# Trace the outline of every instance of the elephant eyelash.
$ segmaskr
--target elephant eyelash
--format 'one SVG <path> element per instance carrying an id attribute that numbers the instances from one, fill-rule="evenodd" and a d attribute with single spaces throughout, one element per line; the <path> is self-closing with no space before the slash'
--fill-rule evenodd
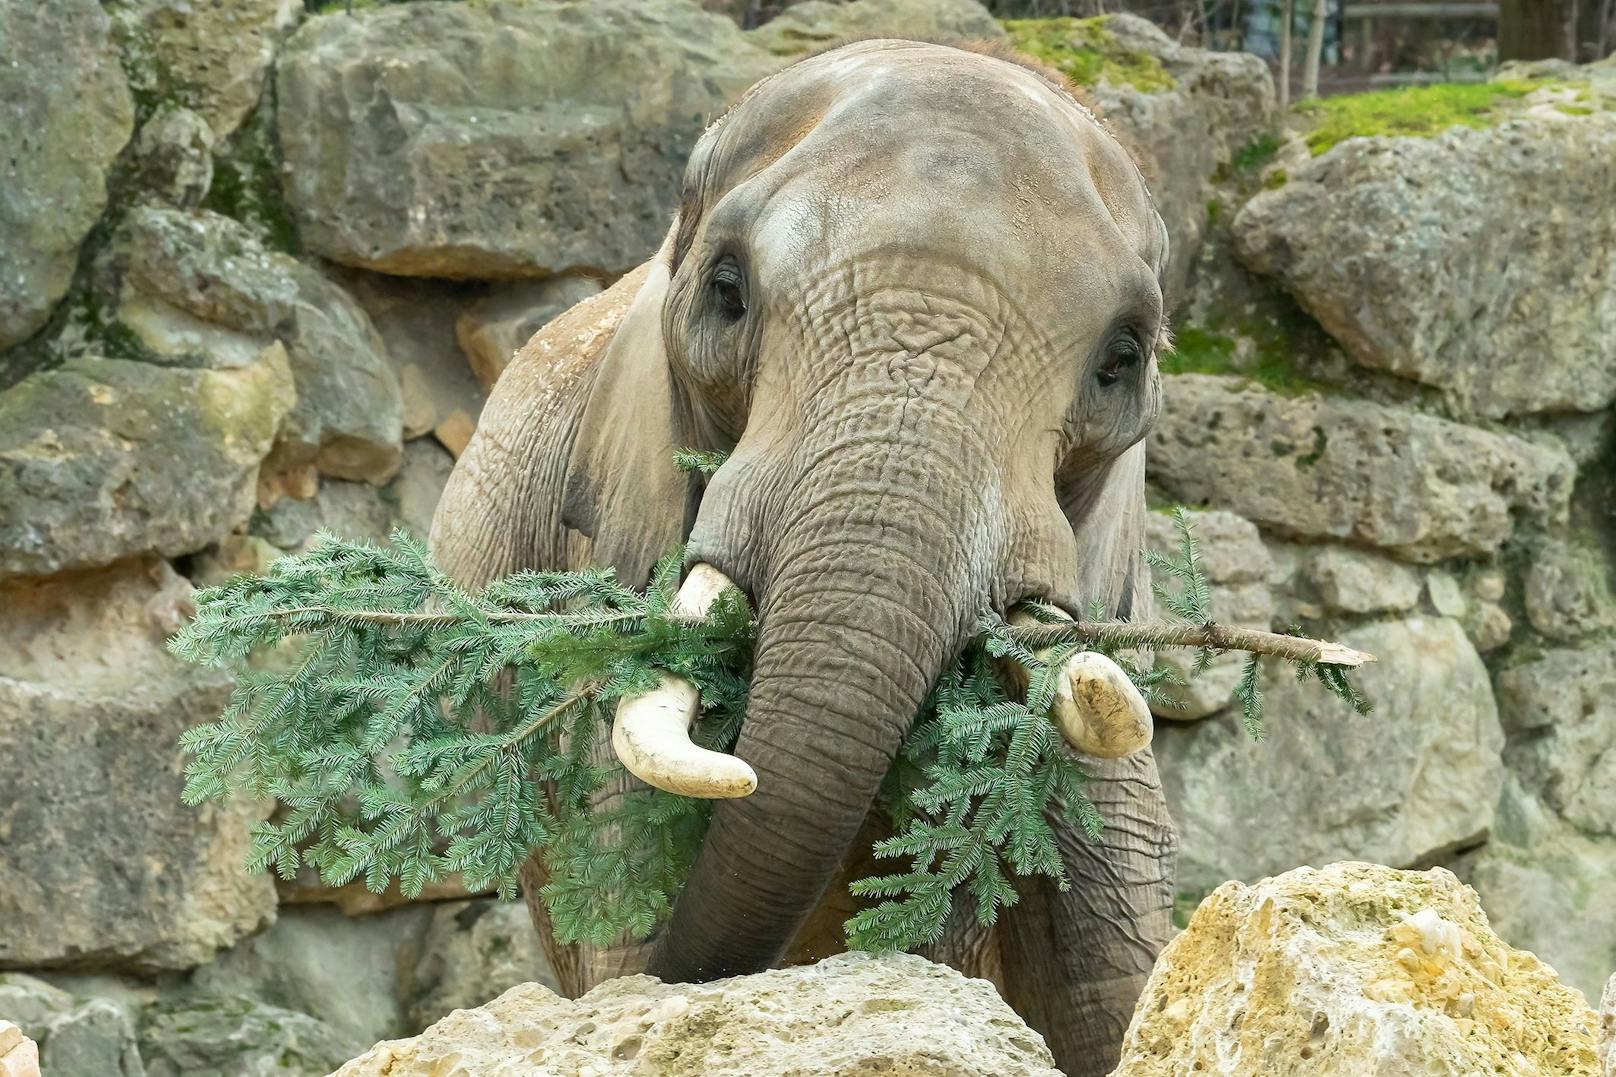
<path id="1" fill-rule="evenodd" d="M 718 312 L 728 321 L 735 322 L 745 315 L 747 308 L 744 286 L 744 278 L 738 264 L 726 258 L 715 267 L 710 282 L 710 286 Z"/>
<path id="2" fill-rule="evenodd" d="M 1117 382 L 1125 369 L 1138 365 L 1142 362 L 1145 353 L 1137 334 L 1130 329 L 1121 331 L 1112 337 L 1106 348 L 1105 357 L 1096 376 L 1101 387 L 1109 387 Z"/>

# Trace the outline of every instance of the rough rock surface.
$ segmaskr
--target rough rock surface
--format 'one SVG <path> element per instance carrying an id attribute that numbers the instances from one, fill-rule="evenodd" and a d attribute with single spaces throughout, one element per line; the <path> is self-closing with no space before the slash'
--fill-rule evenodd
<path id="1" fill-rule="evenodd" d="M 1525 579 L 1524 602 L 1527 619 L 1535 630 L 1550 639 L 1564 641 L 1616 626 L 1616 599 L 1612 593 L 1610 568 L 1607 560 L 1592 543 L 1577 543 L 1557 539 L 1548 542 L 1533 554 Z"/>
<path id="2" fill-rule="evenodd" d="M 287 195 L 308 248 L 341 263 L 405 275 L 484 278 L 543 275 L 579 268 L 624 272 L 656 248 L 672 214 L 687 153 L 704 126 L 744 89 L 780 64 L 729 21 L 681 0 L 635 0 L 606 4 L 559 0 L 518 4 L 407 4 L 310 18 L 289 41 L 277 68 L 279 134 L 288 167 Z"/>
<path id="3" fill-rule="evenodd" d="M 220 139 L 231 135 L 258 104 L 280 40 L 303 14 L 300 0 L 108 0 L 137 90 L 147 98 L 184 105 L 200 114 Z"/>
<path id="4" fill-rule="evenodd" d="M 1289 668 L 1269 667 L 1264 678 L 1266 740 L 1251 742 L 1233 717 L 1186 727 L 1168 723 L 1157 727 L 1156 751 L 1169 803 L 1180 834 L 1179 885 L 1188 891 L 1210 887 L 1230 878 L 1253 879 L 1301 864 L 1358 856 L 1396 865 L 1424 863 L 1487 836 L 1502 770 L 1503 740 L 1486 668 L 1456 622 L 1439 618 L 1415 617 L 1365 626 L 1340 635 L 1343 643 L 1379 656 L 1354 681 L 1377 705 L 1372 715 L 1359 716 L 1314 684 L 1298 685 Z"/>
<path id="5" fill-rule="evenodd" d="M 297 401 L 277 439 L 272 471 L 311 467 L 340 478 L 386 481 L 400 465 L 403 405 L 398 381 L 384 353 L 382 341 L 363 309 L 341 287 L 289 256 L 265 248 L 247 227 L 218 214 L 139 207 L 131 211 L 99 261 L 98 278 L 105 306 L 149 350 L 171 362 L 184 361 L 215 368 L 236 365 L 276 339 L 285 345 L 297 388 Z"/>
<path id="6" fill-rule="evenodd" d="M 1603 1069 L 1602 1077 L 1616 1077 L 1616 974 L 1613 974 L 1603 990 L 1600 1005 L 1600 1028 L 1598 1049 Z"/>
<path id="7" fill-rule="evenodd" d="M 1510 740 L 1508 756 L 1512 769 L 1569 822 L 1588 833 L 1616 835 L 1616 640 L 1606 639 L 1581 648 L 1563 648 L 1545 651 L 1509 665 L 1497 677 L 1499 715 Z"/>
<path id="8" fill-rule="evenodd" d="M 666 984 L 644 975 L 612 980 L 572 1002 L 535 983 L 515 987 L 481 1009 L 456 1011 L 414 1039 L 381 1043 L 339 1070 L 341 1077 L 421 1077 L 459 1073 L 506 1077 L 537 1073 L 648 1074 L 663 1077 L 754 1077 L 761 1074 L 830 1073 L 848 1076 L 906 1073 L 1056 1077 L 1058 1073 L 1040 1036 L 1026 1027 L 985 980 L 971 980 L 912 955 L 845 954 L 806 966 L 694 985 Z"/>
<path id="9" fill-rule="evenodd" d="M 144 1077 L 145 1071 L 138 1048 L 134 1019 L 128 1008 L 106 999 L 91 999 L 51 1018 L 40 1037 L 42 1071 L 54 1075 L 83 1075 L 89 1077 Z"/>
<path id="10" fill-rule="evenodd" d="M 1575 468 L 1564 451 L 1395 407 L 1328 395 L 1283 396 L 1230 376 L 1187 374 L 1164 378 L 1167 404 L 1150 438 L 1150 476 L 1178 498 L 1194 503 L 1215 502 L 1279 533 L 1319 540 L 1336 539 L 1378 547 L 1415 562 L 1489 554 L 1513 533 L 1517 512 L 1552 520 L 1564 517 Z"/>
<path id="11" fill-rule="evenodd" d="M 1584 1000 L 1530 953 L 1511 949 L 1494 933 L 1474 893 L 1445 869 L 1411 872 L 1346 861 L 1320 869 L 1300 868 L 1252 885 L 1227 882 L 1201 904 L 1187 930 L 1165 948 L 1146 987 L 1126 1037 L 1116 1077 L 1149 1077 L 1201 1072 L 1237 1077 L 1283 1077 L 1326 1073 L 1423 1074 L 1511 1073 L 1525 1077 L 1597 1077 L 1594 1049 L 1595 1016 Z"/>
<path id="12" fill-rule="evenodd" d="M 142 1014 L 139 1036 L 147 1077 L 314 1077 L 336 1068 L 349 1051 L 343 1038 L 308 1015 L 229 996 L 221 998 L 174 999 L 151 1005 Z"/>
<path id="13" fill-rule="evenodd" d="M 0 585 L 0 779 L 0 967 L 88 967 L 116 965 L 153 969 L 191 968 L 274 917 L 274 887 L 267 878 L 242 873 L 249 823 L 264 816 L 264 807 L 244 800 L 198 810 L 180 803 L 181 758 L 176 739 L 185 728 L 217 716 L 229 696 L 229 680 L 221 672 L 184 665 L 167 654 L 162 642 L 187 616 L 191 587 L 155 558 L 128 560 L 110 568 Z"/>
<path id="14" fill-rule="evenodd" d="M 456 321 L 456 336 L 484 393 L 489 392 L 517 350 L 526 343 L 540 327 L 560 313 L 601 290 L 599 283 L 592 278 L 579 275 L 568 275 L 543 281 L 517 283 L 503 288 L 467 309 Z"/>
<path id="15" fill-rule="evenodd" d="M 15 2 L 0 5 L 0 122 L 0 290 L 0 350 L 24 340 L 44 325 L 71 283 L 80 245 L 107 206 L 107 172 L 133 132 L 134 104 L 109 33 L 109 21 L 96 0 L 60 0 L 52 4 Z"/>
<path id="16" fill-rule="evenodd" d="M 242 366 L 229 369 L 191 369 L 99 358 L 75 359 L 58 368 L 33 374 L 0 396 L 0 575 L 51 572 L 106 563 L 145 550 L 174 556 L 196 550 L 246 522 L 251 511 L 259 465 L 296 397 L 284 348 L 275 342 Z"/>
<path id="17" fill-rule="evenodd" d="M 1219 624 L 1268 630 L 1273 613 L 1273 600 L 1267 581 L 1272 568 L 1270 556 L 1255 526 L 1240 516 L 1224 511 L 1187 512 L 1188 522 L 1202 552 L 1202 567 L 1213 589 L 1212 616 Z M 1202 673 L 1191 676 L 1197 652 L 1165 648 L 1156 655 L 1156 665 L 1171 668 L 1182 683 L 1172 686 L 1167 693 L 1171 698 L 1152 704 L 1156 716 L 1179 720 L 1204 718 L 1230 705 L 1245 659 L 1235 652 L 1216 656 Z M 1146 520 L 1146 547 L 1169 556 L 1176 554 L 1179 542 L 1171 517 L 1153 512 Z"/>
<path id="18" fill-rule="evenodd" d="M 212 182 L 214 171 L 213 152 L 217 138 L 206 120 L 194 111 L 181 107 L 165 107 L 142 126 L 135 149 L 140 187 L 161 201 L 181 209 L 195 209 L 206 195 Z"/>
<path id="19" fill-rule="evenodd" d="M 524 903 L 489 899 L 435 903 L 419 951 L 421 956 L 400 984 L 407 1001 L 407 1024 L 412 1028 L 424 1028 L 457 1009 L 469 1009 L 485 1003 L 489 997 L 518 985 L 535 981 L 552 990 L 559 988 Z"/>
<path id="20" fill-rule="evenodd" d="M 39 1077 L 40 1072 L 37 1045 L 33 1040 L 23 1035 L 20 1029 L 12 1022 L 0 1020 L 0 1077 Z"/>
<path id="21" fill-rule="evenodd" d="M 826 48 L 841 42 L 881 36 L 911 36 L 926 40 L 1000 41 L 1006 35 L 996 19 L 977 0 L 860 0 L 852 3 L 810 0 L 793 4 L 747 36 L 754 43 L 779 56 L 793 56 Z"/>
<path id="22" fill-rule="evenodd" d="M 1276 276 L 1359 363 L 1441 388 L 1461 410 L 1487 417 L 1537 411 L 1598 410 L 1616 399 L 1616 220 L 1610 214 L 1567 211 L 1607 200 L 1616 163 L 1616 112 L 1511 121 L 1489 131 L 1458 128 L 1435 138 L 1349 139 L 1294 173 L 1282 187 L 1253 197 L 1233 222 L 1241 257 L 1255 270 Z"/>

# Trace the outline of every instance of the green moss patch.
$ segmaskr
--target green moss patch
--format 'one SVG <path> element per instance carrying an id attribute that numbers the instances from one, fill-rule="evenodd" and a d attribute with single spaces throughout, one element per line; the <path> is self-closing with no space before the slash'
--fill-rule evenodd
<path id="1" fill-rule="evenodd" d="M 1056 69 L 1079 86 L 1105 84 L 1131 87 L 1146 93 L 1162 92 L 1176 87 L 1176 81 L 1156 56 L 1122 45 L 1106 26 L 1107 17 L 1084 18 L 1006 19 L 1003 23 L 1014 48 Z"/>
<path id="2" fill-rule="evenodd" d="M 1349 138 L 1364 136 L 1398 136 L 1431 137 L 1456 126 L 1482 128 L 1495 125 L 1511 113 L 1510 105 L 1533 91 L 1555 84 L 1530 81 L 1505 81 L 1484 83 L 1444 83 L 1329 97 L 1300 103 L 1294 108 L 1297 115 L 1312 126 L 1303 138 L 1316 157 Z"/>
<path id="3" fill-rule="evenodd" d="M 1279 331 L 1268 327 L 1253 327 L 1253 332 L 1239 334 L 1250 343 L 1245 348 L 1236 336 L 1193 326 L 1182 326 L 1175 330 L 1173 349 L 1160 358 L 1159 365 L 1163 374 L 1230 374 L 1242 376 L 1273 392 L 1291 396 L 1326 391 L 1328 387 L 1305 376 L 1298 368 Z"/>

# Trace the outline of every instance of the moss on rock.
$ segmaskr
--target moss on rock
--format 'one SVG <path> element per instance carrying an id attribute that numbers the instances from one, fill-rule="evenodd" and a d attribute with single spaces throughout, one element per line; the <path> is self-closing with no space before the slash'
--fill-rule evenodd
<path id="1" fill-rule="evenodd" d="M 1007 19 L 1003 24 L 1014 48 L 1056 69 L 1080 86 L 1107 83 L 1116 86 L 1130 86 L 1142 92 L 1159 92 L 1174 89 L 1178 83 L 1155 55 L 1123 45 L 1107 27 L 1108 16 L 1089 18 Z"/>
<path id="2" fill-rule="evenodd" d="M 1456 126 L 1483 128 L 1493 126 L 1516 110 L 1510 107 L 1532 92 L 1547 88 L 1571 88 L 1574 84 L 1539 81 L 1514 80 L 1483 83 L 1444 83 L 1327 97 L 1304 102 L 1296 106 L 1296 114 L 1311 127 L 1303 137 L 1315 157 L 1351 137 L 1378 136 L 1431 137 Z"/>

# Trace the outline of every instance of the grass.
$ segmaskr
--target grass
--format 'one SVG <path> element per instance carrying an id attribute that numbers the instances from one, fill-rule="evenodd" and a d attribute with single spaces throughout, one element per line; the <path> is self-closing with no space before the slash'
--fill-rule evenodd
<path id="1" fill-rule="evenodd" d="M 1354 136 L 1398 136 L 1431 137 L 1456 126 L 1482 128 L 1494 125 L 1507 115 L 1507 104 L 1551 83 L 1524 81 L 1505 81 L 1484 83 L 1444 83 L 1329 97 L 1298 103 L 1294 113 L 1312 126 L 1303 138 L 1315 157 Z"/>
<path id="2" fill-rule="evenodd" d="M 1056 69 L 1079 86 L 1105 84 L 1131 87 L 1143 92 L 1159 92 L 1172 89 L 1178 84 L 1156 56 L 1123 46 L 1106 27 L 1107 17 L 1014 19 L 1002 22 L 1012 44 L 1018 50 Z"/>

